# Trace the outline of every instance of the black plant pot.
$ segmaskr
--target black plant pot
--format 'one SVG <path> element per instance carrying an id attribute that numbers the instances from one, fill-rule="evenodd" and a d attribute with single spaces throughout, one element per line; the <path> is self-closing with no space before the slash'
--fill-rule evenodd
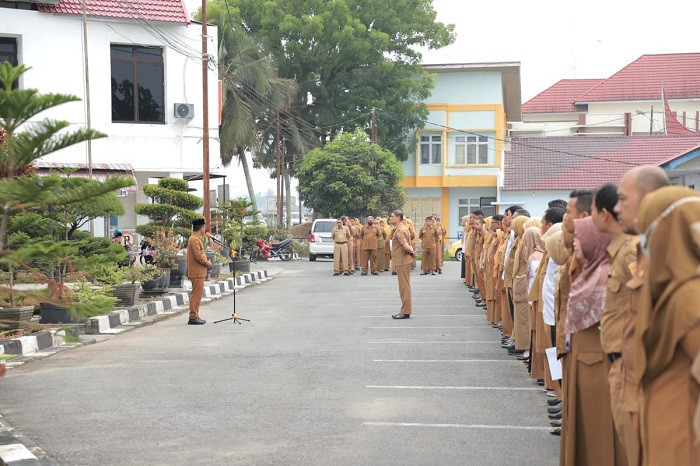
<path id="1" fill-rule="evenodd" d="M 210 277 L 213 279 L 218 277 L 220 274 L 221 265 L 218 263 L 213 263 L 212 267 L 209 270 Z"/>
<path id="2" fill-rule="evenodd" d="M 173 268 L 170 273 L 170 287 L 182 287 L 182 279 L 186 276 L 187 270 L 187 258 L 177 258 L 177 268 Z"/>
<path id="3" fill-rule="evenodd" d="M 79 323 L 80 319 L 78 315 L 71 313 L 68 308 L 50 303 L 40 302 L 40 323 L 45 324 L 68 323 Z"/>
<path id="4" fill-rule="evenodd" d="M 124 283 L 122 284 L 114 285 L 114 289 L 113 293 L 116 298 L 119 300 L 115 303 L 117 307 L 129 307 L 134 306 L 139 296 L 141 284 L 139 283 Z"/>
<path id="5" fill-rule="evenodd" d="M 143 290 L 146 294 L 161 294 L 166 292 L 169 286 L 170 282 L 170 277 L 171 269 L 158 269 L 157 274 L 150 280 L 142 282 L 141 286 Z"/>

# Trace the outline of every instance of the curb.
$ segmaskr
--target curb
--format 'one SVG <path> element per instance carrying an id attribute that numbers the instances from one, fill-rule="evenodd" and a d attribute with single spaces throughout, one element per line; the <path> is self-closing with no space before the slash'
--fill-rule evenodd
<path id="1" fill-rule="evenodd" d="M 116 310 L 104 315 L 89 318 L 85 324 L 85 335 L 112 335 L 121 333 L 157 320 L 162 316 L 168 316 L 182 313 L 188 308 L 190 291 L 184 291 L 127 309 Z M 62 329 L 41 331 L 0 343 L 0 354 L 4 354 L 35 358 L 45 357 L 67 348 L 79 346 L 85 342 L 72 343 L 67 340 L 78 337 L 78 325 L 72 324 Z M 227 296 L 248 286 L 261 283 L 272 279 L 266 270 L 246 274 L 204 286 L 202 304 Z M 18 364 L 9 360 L 7 364 L 8 368 Z"/>

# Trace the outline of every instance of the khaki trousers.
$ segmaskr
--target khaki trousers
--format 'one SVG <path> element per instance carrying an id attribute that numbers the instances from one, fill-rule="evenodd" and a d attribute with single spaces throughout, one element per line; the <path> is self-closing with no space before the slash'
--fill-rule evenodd
<path id="1" fill-rule="evenodd" d="M 640 443 L 639 412 L 628 410 L 623 401 L 625 394 L 623 390 L 623 381 L 622 358 L 617 358 L 611 367 L 608 376 L 610 390 L 611 408 L 616 432 L 619 440 L 622 445 L 629 464 L 637 466 L 640 461 Z"/>
<path id="2" fill-rule="evenodd" d="M 362 243 L 361 241 L 356 241 L 355 249 L 354 262 L 355 268 L 359 268 L 361 265 L 362 261 L 363 251 L 360 247 Z"/>
<path id="3" fill-rule="evenodd" d="M 435 264 L 435 248 L 422 248 L 421 271 L 426 272 L 435 271 L 437 268 Z"/>
<path id="4" fill-rule="evenodd" d="M 529 305 L 527 301 L 522 302 L 513 302 L 514 310 L 515 347 L 518 350 L 527 350 L 530 348 L 531 334 L 529 327 L 529 312 L 528 314 Z"/>
<path id="5" fill-rule="evenodd" d="M 189 319 L 195 319 L 199 317 L 199 309 L 201 302 L 205 277 L 199 278 L 190 278 L 192 286 L 192 291 L 189 300 Z"/>
<path id="6" fill-rule="evenodd" d="M 503 323 L 502 328 L 504 336 L 514 337 L 513 328 L 514 330 L 514 325 L 511 307 L 510 292 L 513 290 L 511 289 L 503 287 L 501 294 L 501 319 Z M 499 287 L 503 286 L 503 280 L 499 278 Z"/>
<path id="7" fill-rule="evenodd" d="M 471 258 L 465 256 L 465 283 L 469 286 L 473 286 L 474 284 L 473 280 L 472 267 L 472 263 Z"/>
<path id="8" fill-rule="evenodd" d="M 334 243 L 334 273 L 341 273 L 349 271 L 348 258 L 348 243 Z"/>
<path id="9" fill-rule="evenodd" d="M 363 255 L 361 265 L 362 263 L 362 273 L 367 274 L 370 268 L 372 273 L 377 272 L 377 250 L 362 250 Z"/>
<path id="10" fill-rule="evenodd" d="M 354 241 L 348 241 L 348 266 L 350 270 L 354 270 L 355 268 L 355 245 Z"/>
<path id="11" fill-rule="evenodd" d="M 410 264 L 404 264 L 400 265 L 396 265 L 395 269 L 397 273 L 399 287 L 399 291 L 402 305 L 401 308 L 401 314 L 411 314 L 412 308 L 411 290 L 410 281 Z"/>
<path id="12" fill-rule="evenodd" d="M 377 251 L 377 264 L 378 270 L 382 271 L 385 270 L 385 248 L 378 248 Z"/>
<path id="13" fill-rule="evenodd" d="M 391 251 L 389 247 L 385 247 L 385 255 L 384 270 L 387 271 L 388 271 L 390 267 L 390 263 Z"/>

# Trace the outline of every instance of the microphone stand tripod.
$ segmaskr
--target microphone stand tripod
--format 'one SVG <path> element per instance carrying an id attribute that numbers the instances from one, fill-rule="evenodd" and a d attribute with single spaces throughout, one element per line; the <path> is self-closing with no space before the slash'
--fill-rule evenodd
<path id="1" fill-rule="evenodd" d="M 233 258 L 233 281 L 234 279 L 233 286 L 233 312 L 231 317 L 215 321 L 214 320 L 214 324 L 222 322 L 232 320 L 235 325 L 235 323 L 242 324 L 241 320 L 242 321 L 250 322 L 250 320 L 248 319 L 239 318 L 236 312 L 236 280 L 235 255 Z M 221 244 L 219 242 L 214 239 L 217 244 Z"/>

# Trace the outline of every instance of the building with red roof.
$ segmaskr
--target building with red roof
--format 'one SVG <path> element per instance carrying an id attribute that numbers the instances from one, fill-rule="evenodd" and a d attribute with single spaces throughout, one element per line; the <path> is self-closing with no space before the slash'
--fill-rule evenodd
<path id="1" fill-rule="evenodd" d="M 0 62 L 6 61 L 31 67 L 18 82 L 19 88 L 38 89 L 40 93 L 60 93 L 78 96 L 82 101 L 64 104 L 41 115 L 69 121 L 72 130 L 87 127 L 86 87 L 89 80 L 91 127 L 107 134 L 107 138 L 93 141 L 91 145 L 92 164 L 99 176 L 122 174 L 119 167 L 128 167 L 137 182 L 137 191 L 126 190 L 122 199 L 126 212 L 113 226 L 125 230 L 134 229 L 138 221 L 133 204 L 149 202 L 141 188 L 156 178 L 167 176 L 178 177 L 201 174 L 203 163 L 202 137 L 203 117 L 201 24 L 192 22 L 182 0 L 86 0 L 87 62 L 85 58 L 81 0 L 18 0 L 14 2 L 0 2 Z M 217 29 L 211 26 L 208 31 L 210 64 L 207 79 L 209 88 L 210 166 L 219 165 L 217 71 L 215 57 L 217 50 Z M 61 150 L 42 159 L 41 166 L 85 166 L 88 159 L 87 143 Z"/>

